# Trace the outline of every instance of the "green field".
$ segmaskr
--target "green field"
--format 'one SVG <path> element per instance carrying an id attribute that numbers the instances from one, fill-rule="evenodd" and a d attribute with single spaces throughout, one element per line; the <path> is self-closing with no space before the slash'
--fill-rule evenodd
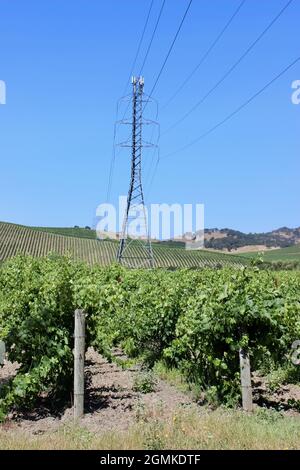
<path id="1" fill-rule="evenodd" d="M 36 231 L 50 233 L 63 236 L 96 240 L 96 230 L 77 227 L 29 227 Z M 280 249 L 268 250 L 264 252 L 263 257 L 266 262 L 279 262 L 277 261 L 289 262 L 300 261 L 300 245 L 296 245 L 289 247 Z M 177 241 L 161 241 L 153 243 L 154 249 L 161 248 L 171 248 L 184 249 L 184 243 Z M 241 256 L 248 259 L 257 258 L 262 252 L 245 252 L 235 256 Z M 215 254 L 210 252 L 209 257 Z M 206 250 L 206 255 L 209 253 Z M 112 243 L 116 243 L 114 240 Z"/>
<path id="2" fill-rule="evenodd" d="M 80 238 L 96 239 L 97 238 L 96 234 L 96 230 L 92 229 L 88 229 L 79 227 L 29 227 L 34 230 L 66 236 Z M 155 245 L 158 245 L 162 247 L 173 248 L 184 248 L 186 243 L 179 241 L 167 240 L 165 241 L 157 241 L 151 242 Z"/>
<path id="3" fill-rule="evenodd" d="M 78 227 L 29 227 L 34 230 L 57 234 L 60 235 L 79 238 L 96 239 L 96 232 L 95 230 Z"/>
<path id="4" fill-rule="evenodd" d="M 279 249 L 269 250 L 264 252 L 263 257 L 264 261 L 269 262 L 276 262 L 281 261 L 285 262 L 300 261 L 300 245 L 295 245 L 290 247 Z M 247 253 L 240 253 L 241 256 L 248 258 L 254 258 L 258 256 L 262 252 L 249 252 Z"/>
<path id="5" fill-rule="evenodd" d="M 115 261 L 118 246 L 118 242 L 109 240 L 102 240 L 90 239 L 86 237 L 76 237 L 74 233 L 81 233 L 85 230 L 93 235 L 91 230 L 81 229 L 60 229 L 66 233 L 73 233 L 73 236 L 67 236 L 55 233 L 51 233 L 51 229 L 45 229 L 41 230 L 34 228 L 8 223 L 0 222 L 0 261 L 10 258 L 18 254 L 26 254 L 38 257 L 45 256 L 51 253 L 56 253 L 62 255 L 70 254 L 74 259 L 86 261 L 90 264 L 99 264 L 103 266 L 111 264 Z M 160 244 L 153 244 L 153 248 L 155 263 L 155 267 L 173 268 L 174 269 L 179 267 L 194 268 L 226 266 L 243 266 L 249 262 L 246 258 L 239 256 L 209 252 L 204 250 L 194 251 L 187 251 L 181 248 L 173 248 L 161 246 Z M 131 250 L 132 255 L 138 257 L 141 248 L 133 243 Z M 139 260 L 137 258 L 136 265 L 138 267 Z M 60 230 L 55 228 L 53 231 Z"/>

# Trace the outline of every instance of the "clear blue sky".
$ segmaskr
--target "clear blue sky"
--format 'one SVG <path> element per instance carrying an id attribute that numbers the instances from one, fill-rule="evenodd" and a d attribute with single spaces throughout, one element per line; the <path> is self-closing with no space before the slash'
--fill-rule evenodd
<path id="1" fill-rule="evenodd" d="M 122 95 L 141 33 L 150 0 L 0 0 L 0 42 L 1 48 L 0 77 L 7 85 L 7 105 L 0 105 L 0 155 L 1 159 L 0 220 L 32 225 L 58 226 L 89 225 L 93 223 L 96 205 L 105 201 L 112 148 L 114 122 L 116 118 L 116 101 Z M 229 227 L 247 231 L 266 231 L 281 226 L 299 226 L 300 183 L 299 141 L 300 107 L 291 103 L 291 82 L 300 78 L 300 62 L 240 113 L 202 141 L 182 152 L 161 161 L 149 198 L 151 202 L 205 203 L 206 227 Z M 161 138 L 161 157 L 195 138 L 224 117 L 271 79 L 299 55 L 300 0 L 295 0 L 271 29 L 223 84 L 181 125 Z M 247 0 L 223 37 L 191 81 L 171 104 L 158 114 L 162 133 L 203 95 L 238 58 L 285 4 L 287 0 Z M 239 0 L 194 0 L 178 39 L 155 91 L 155 97 L 162 106 L 195 65 L 237 7 Z M 166 4 L 144 72 L 146 93 L 150 91 L 186 7 L 188 0 L 166 0 Z M 117 156 L 112 189 L 112 199 L 127 192 L 130 164 L 128 154 L 122 152 Z M 162 1 L 155 0 L 138 65 L 143 57 Z M 146 168 L 150 157 L 145 154 Z"/>

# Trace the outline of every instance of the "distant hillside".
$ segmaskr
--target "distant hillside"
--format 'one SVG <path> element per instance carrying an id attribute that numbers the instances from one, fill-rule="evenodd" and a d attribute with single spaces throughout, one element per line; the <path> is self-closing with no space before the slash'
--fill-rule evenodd
<path id="1" fill-rule="evenodd" d="M 263 252 L 263 260 L 269 262 L 296 262 L 296 261 L 300 263 L 300 244 L 280 249 L 270 250 Z M 239 255 L 249 258 L 257 257 L 261 252 L 243 253 Z"/>
<path id="2" fill-rule="evenodd" d="M 45 256 L 51 253 L 56 253 L 62 255 L 68 254 L 76 259 L 85 261 L 92 264 L 108 265 L 115 262 L 118 245 L 118 241 L 90 239 L 86 237 L 74 237 L 74 231 L 72 236 L 67 236 L 54 233 L 47 231 L 14 224 L 0 222 L 0 262 L 19 254 L 28 254 L 34 256 Z M 161 267 L 175 269 L 180 267 L 193 268 L 231 266 L 236 266 L 240 267 L 248 263 L 248 259 L 238 256 L 220 253 L 209 252 L 204 250 L 194 251 L 188 251 L 181 248 L 171 248 L 159 245 L 154 243 L 153 250 L 156 267 Z M 138 258 L 141 248 L 137 243 L 133 242 L 131 248 L 132 255 L 136 257 L 137 268 L 138 266 Z"/>
<path id="3" fill-rule="evenodd" d="M 90 228 L 84 227 L 86 228 L 80 227 L 30 227 L 31 229 L 65 236 L 80 238 L 96 239 L 97 238 L 96 234 L 96 230 Z M 152 242 L 159 245 L 170 248 L 185 248 L 185 244 L 183 241 L 171 240 L 161 241 L 157 240 L 153 240 Z M 112 240 L 116 240 L 116 238 L 112 238 Z M 106 236 L 109 238 L 109 235 Z"/>
<path id="4" fill-rule="evenodd" d="M 90 228 L 72 227 L 29 227 L 34 230 L 43 231 L 43 232 L 52 233 L 65 236 L 80 238 L 96 239 L 96 231 Z"/>
<path id="5" fill-rule="evenodd" d="M 241 254 L 245 252 L 259 252 L 276 248 L 285 248 L 294 246 L 300 243 L 300 227 L 294 229 L 283 227 L 273 231 L 264 233 L 245 233 L 228 228 L 220 229 L 215 228 L 211 229 L 205 229 L 205 248 L 211 250 L 222 251 Z M 88 227 L 77 227 L 31 227 L 32 230 L 40 231 L 64 236 L 96 240 L 96 231 Z M 177 240 L 171 240 L 161 241 L 155 240 L 152 245 L 168 248 L 184 249 L 185 245 L 183 241 Z"/>
<path id="6" fill-rule="evenodd" d="M 300 243 L 300 227 L 293 229 L 287 227 L 283 227 L 273 231 L 264 233 L 245 233 L 227 228 L 221 229 L 205 229 L 205 248 L 220 250 L 232 251 L 241 249 L 243 247 L 247 247 L 251 252 L 251 247 L 257 247 L 257 251 L 270 248 L 286 248 Z"/>
<path id="7" fill-rule="evenodd" d="M 211 229 L 205 229 L 205 248 L 224 251 L 261 251 L 266 249 L 279 248 L 283 248 L 300 244 L 300 227 L 293 229 L 287 227 L 283 227 L 273 231 L 264 233 L 245 233 L 235 230 L 227 228 L 219 229 L 215 228 Z M 81 238 L 96 239 L 96 231 L 88 227 L 32 227 L 32 229 L 71 237 Z M 184 242 L 179 240 L 174 240 L 158 241 L 156 240 L 152 242 L 165 247 L 174 248 L 184 248 Z"/>

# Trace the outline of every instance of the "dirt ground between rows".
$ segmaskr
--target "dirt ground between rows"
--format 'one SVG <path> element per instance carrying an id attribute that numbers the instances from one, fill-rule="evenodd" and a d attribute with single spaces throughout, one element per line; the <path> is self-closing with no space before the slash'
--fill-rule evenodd
<path id="1" fill-rule="evenodd" d="M 162 419 L 173 414 L 182 407 L 197 407 L 189 395 L 179 391 L 173 386 L 163 381 L 158 379 L 155 391 L 145 394 L 133 390 L 134 379 L 139 370 L 136 366 L 128 369 L 124 369 L 114 363 L 110 363 L 93 349 L 89 348 L 86 355 L 85 375 L 86 379 L 85 404 L 85 415 L 81 422 L 82 426 L 93 432 L 100 431 L 122 431 L 127 429 L 142 416 L 155 417 Z M 59 404 L 54 412 L 47 400 L 41 400 L 35 409 L 30 412 L 21 412 L 9 415 L 7 420 L 0 428 L 10 430 L 14 428 L 28 433 L 37 434 L 57 430 L 59 426 L 73 422 L 73 411 L 71 401 L 67 407 L 60 407 Z M 6 380 L 17 371 L 18 365 L 7 362 L 0 371 L 0 383 Z M 115 350 L 115 355 L 122 359 L 122 351 Z"/>
<path id="2" fill-rule="evenodd" d="M 190 394 L 181 392 L 174 386 L 165 381 L 158 379 L 155 391 L 145 394 L 133 390 L 134 379 L 140 370 L 138 366 L 124 369 L 114 363 L 110 363 L 93 349 L 89 348 L 86 355 L 85 377 L 86 381 L 85 394 L 85 414 L 81 422 L 82 426 L 92 432 L 118 431 L 125 431 L 140 419 L 156 419 L 163 420 L 173 415 L 182 408 L 189 408 L 200 415 L 203 407 L 196 403 Z M 57 430 L 61 425 L 73 423 L 73 409 L 70 395 L 69 403 L 52 403 L 45 397 L 41 397 L 36 407 L 31 411 L 20 411 L 9 415 L 7 420 L 1 425 L 0 429 L 10 431 L 15 429 L 32 435 L 36 435 Z M 255 401 L 260 404 L 280 409 L 284 414 L 300 416 L 299 411 L 288 406 L 289 400 L 300 400 L 300 385 L 290 385 L 282 386 L 277 392 L 268 397 L 264 381 L 256 377 L 254 381 L 254 393 Z M 0 385 L 17 373 L 18 364 L 6 361 L 4 367 L 0 367 Z M 119 359 L 126 359 L 121 350 L 115 349 L 114 354 Z"/>

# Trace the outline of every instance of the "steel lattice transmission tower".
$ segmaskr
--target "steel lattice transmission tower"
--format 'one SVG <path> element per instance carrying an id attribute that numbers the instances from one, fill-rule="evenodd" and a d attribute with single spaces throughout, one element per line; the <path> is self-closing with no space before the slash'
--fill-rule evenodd
<path id="1" fill-rule="evenodd" d="M 143 109 L 144 103 L 148 101 L 143 99 L 144 93 L 144 77 L 132 77 L 132 84 L 133 88 L 132 99 L 132 121 L 129 123 L 132 127 L 131 144 L 124 143 L 120 145 L 131 147 L 131 175 L 126 208 L 119 245 L 117 256 L 118 262 L 129 267 L 145 267 L 152 268 L 154 264 L 153 254 L 147 220 L 147 213 L 144 202 L 144 197 L 142 183 L 142 148 L 146 146 L 152 146 L 152 144 L 143 141 L 142 134 L 144 124 L 154 123 L 154 121 L 147 121 L 143 119 Z M 130 223 L 135 223 L 139 228 L 139 237 L 131 236 L 130 227 Z"/>

